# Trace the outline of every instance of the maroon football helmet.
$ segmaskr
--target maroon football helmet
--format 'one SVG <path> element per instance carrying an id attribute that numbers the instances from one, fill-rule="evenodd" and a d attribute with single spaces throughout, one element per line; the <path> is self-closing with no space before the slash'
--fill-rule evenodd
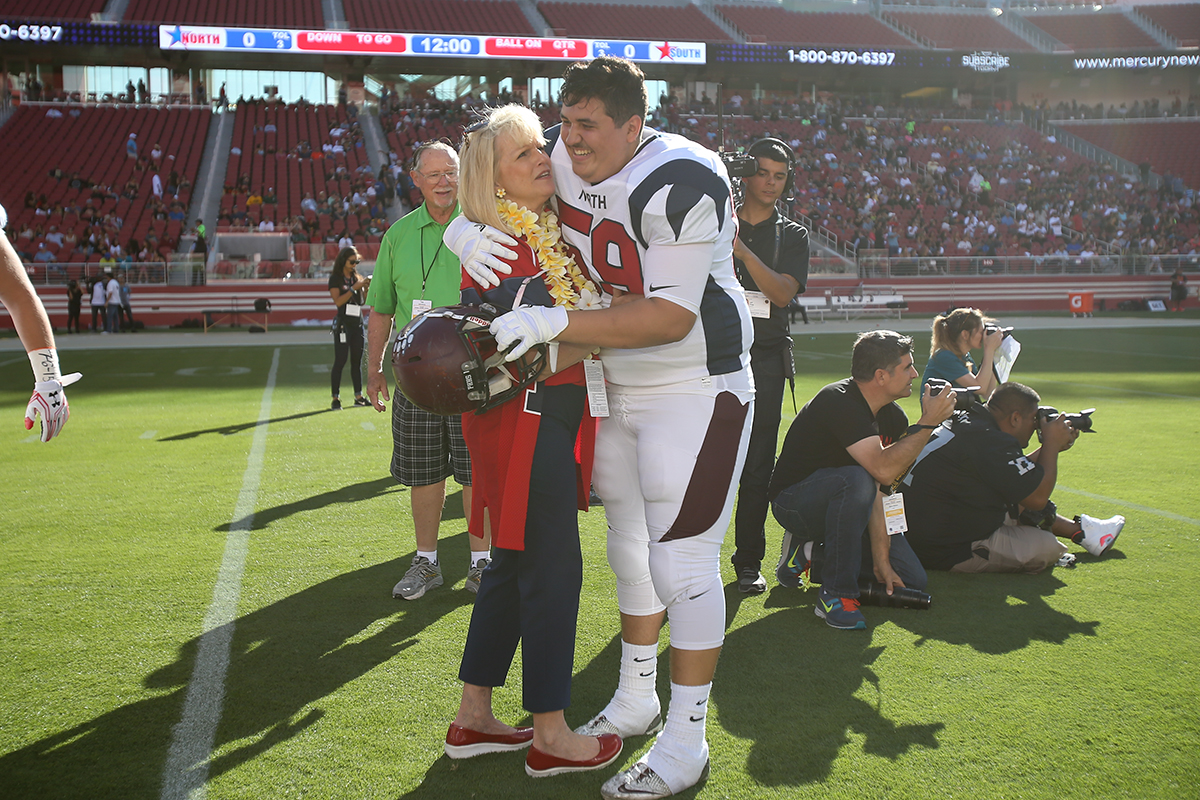
<path id="1" fill-rule="evenodd" d="M 536 379 L 547 359 L 546 345 L 537 345 L 522 359 L 506 363 L 489 329 L 491 321 L 502 313 L 492 305 L 484 305 L 462 305 L 436 308 L 412 320 L 398 333 L 393 350 L 392 365 L 399 390 L 416 406 L 438 415 L 453 415 L 471 412 L 482 413 L 514 397 Z"/>

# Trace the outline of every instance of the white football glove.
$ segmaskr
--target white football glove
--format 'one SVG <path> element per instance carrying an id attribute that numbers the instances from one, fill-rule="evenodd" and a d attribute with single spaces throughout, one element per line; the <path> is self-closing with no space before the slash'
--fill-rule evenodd
<path id="1" fill-rule="evenodd" d="M 450 222 L 443 235 L 443 242 L 459 259 L 468 275 L 486 289 L 499 285 L 500 280 L 496 273 L 510 274 L 513 267 L 501 259 L 516 259 L 517 252 L 504 245 L 515 247 L 518 243 L 515 239 L 499 230 L 486 225 L 472 222 L 460 215 Z"/>
<path id="2" fill-rule="evenodd" d="M 36 381 L 25 415 L 25 430 L 31 430 L 35 422 L 40 417 L 41 429 L 41 442 L 47 442 L 59 433 L 69 418 L 69 405 L 63 388 L 77 381 L 82 377 L 81 373 L 72 373 L 58 380 Z"/>
<path id="3" fill-rule="evenodd" d="M 506 354 L 505 361 L 512 361 L 523 355 L 534 345 L 548 342 L 556 337 L 567 327 L 568 321 L 567 310 L 562 307 L 527 306 L 518 308 L 493 320 L 490 326 L 490 331 L 495 338 L 499 349 L 502 353 L 511 345 L 515 345 L 512 351 Z"/>

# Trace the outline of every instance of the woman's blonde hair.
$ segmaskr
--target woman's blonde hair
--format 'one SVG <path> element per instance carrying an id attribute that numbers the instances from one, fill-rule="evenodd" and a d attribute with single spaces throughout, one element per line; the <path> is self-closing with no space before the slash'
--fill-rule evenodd
<path id="1" fill-rule="evenodd" d="M 480 223 L 516 234 L 501 219 L 496 207 L 495 187 L 498 176 L 496 153 L 496 139 L 506 134 L 519 141 L 531 138 L 543 147 L 546 142 L 540 120 L 530 109 L 517 103 L 486 110 L 484 118 L 466 129 L 460 151 L 460 181 L 458 198 L 463 215 L 473 222 Z"/>
<path id="2" fill-rule="evenodd" d="M 989 323 L 995 323 L 993 319 L 984 315 L 979 309 L 964 307 L 955 309 L 947 314 L 940 314 L 933 320 L 930 357 L 940 350 L 950 350 L 954 351 L 963 331 L 973 331 L 977 328 Z"/>

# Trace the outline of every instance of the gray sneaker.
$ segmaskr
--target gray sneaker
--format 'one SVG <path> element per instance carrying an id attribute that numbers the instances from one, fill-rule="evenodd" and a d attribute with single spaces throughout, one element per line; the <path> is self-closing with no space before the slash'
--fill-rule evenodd
<path id="1" fill-rule="evenodd" d="M 603 784 L 601 788 L 602 797 L 606 800 L 626 800 L 631 797 L 639 800 L 655 800 L 668 797 L 674 794 L 664 780 L 644 761 L 639 761 L 632 767 L 618 774 Z M 696 783 L 707 780 L 710 770 L 710 765 L 707 760 Z"/>
<path id="2" fill-rule="evenodd" d="M 605 734 L 614 734 L 626 738 L 637 736 L 656 734 L 662 729 L 663 725 L 661 714 L 657 713 L 645 728 L 631 731 L 621 729 L 601 712 L 584 724 L 576 728 L 574 732 L 578 734 L 593 737 Z"/>
<path id="3" fill-rule="evenodd" d="M 411 567 L 400 582 L 395 585 L 392 594 L 393 598 L 401 598 L 407 600 L 416 600 L 423 596 L 428 590 L 443 585 L 443 579 L 439 564 L 434 564 L 424 557 L 414 556 Z"/>
<path id="4" fill-rule="evenodd" d="M 490 558 L 485 557 L 477 560 L 469 570 L 466 578 L 465 589 L 472 594 L 478 594 L 483 571 L 491 562 Z"/>

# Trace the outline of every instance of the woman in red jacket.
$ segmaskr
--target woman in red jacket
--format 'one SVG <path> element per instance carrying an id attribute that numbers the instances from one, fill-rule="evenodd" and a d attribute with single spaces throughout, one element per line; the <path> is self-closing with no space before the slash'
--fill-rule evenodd
<path id="1" fill-rule="evenodd" d="M 462 430 L 472 456 L 473 503 L 469 531 L 478 537 L 489 525 L 493 538 L 493 561 L 483 573 L 458 677 L 465 682 L 460 707 L 446 738 L 445 751 L 452 759 L 531 746 L 526 759 L 526 773 L 538 777 L 605 767 L 619 756 L 623 742 L 613 734 L 592 737 L 576 734 L 566 725 L 563 711 L 569 704 L 582 569 L 577 512 L 587 506 L 596 424 L 588 412 L 582 359 L 590 353 L 584 348 L 552 345 L 549 363 L 538 381 L 509 401 L 487 412 L 464 414 Z M 486 302 L 506 310 L 521 304 L 585 308 L 599 299 L 561 239 L 556 217 L 548 204 L 555 191 L 540 121 L 528 108 L 512 105 L 493 110 L 485 120 L 467 129 L 461 149 L 460 203 L 465 217 L 510 232 L 517 240 L 513 271 L 495 287 L 483 286 L 463 275 L 462 303 Z M 518 641 L 523 642 L 523 705 L 533 716 L 533 728 L 515 729 L 497 721 L 491 710 L 492 688 L 504 684 Z"/>

